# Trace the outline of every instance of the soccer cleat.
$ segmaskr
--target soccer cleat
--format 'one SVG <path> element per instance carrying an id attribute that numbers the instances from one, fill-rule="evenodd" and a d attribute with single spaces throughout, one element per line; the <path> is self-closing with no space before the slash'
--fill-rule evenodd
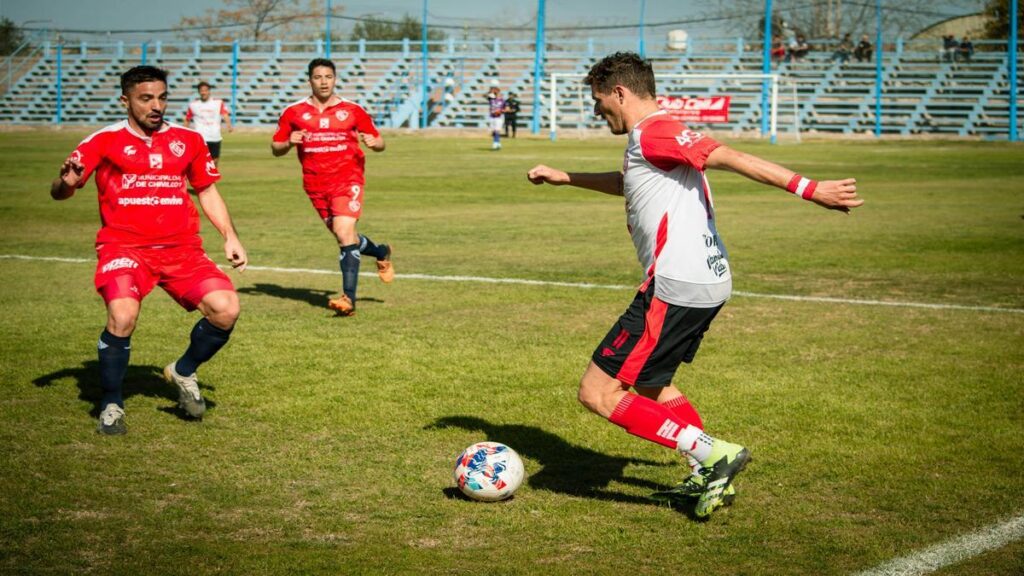
<path id="1" fill-rule="evenodd" d="M 196 375 L 184 376 L 179 375 L 175 369 L 175 363 L 173 362 L 166 366 L 163 373 L 166 381 L 177 386 L 179 394 L 178 405 L 189 416 L 196 419 L 201 419 L 206 410 L 205 400 L 201 396 Z"/>
<path id="2" fill-rule="evenodd" d="M 118 405 L 114 403 L 109 403 L 100 414 L 96 432 L 106 435 L 122 435 L 126 433 L 125 416 L 124 410 Z"/>
<path id="3" fill-rule="evenodd" d="M 355 307 L 351 300 L 344 294 L 337 298 L 328 300 L 328 307 L 336 312 L 340 316 L 351 316 L 355 315 Z"/>
<path id="4" fill-rule="evenodd" d="M 392 256 L 392 247 L 386 244 L 382 246 L 387 249 L 387 254 L 385 258 L 376 260 L 377 270 L 380 278 L 384 283 L 389 284 L 394 281 L 395 274 L 393 264 L 391 260 Z"/>
<path id="5" fill-rule="evenodd" d="M 735 477 L 744 469 L 750 458 L 749 451 L 742 446 L 715 439 L 710 456 L 701 463 L 706 471 L 706 487 L 699 497 L 694 512 L 698 518 L 708 518 L 715 509 L 725 504 L 726 494 L 726 489 L 730 488 Z"/>
<path id="6" fill-rule="evenodd" d="M 684 481 L 669 489 L 652 493 L 650 496 L 651 500 L 670 503 L 683 503 L 689 499 L 693 498 L 697 498 L 703 493 L 707 483 L 705 475 L 700 473 L 695 473 L 687 477 Z M 730 484 L 723 492 L 722 500 L 724 505 L 728 506 L 732 504 L 735 499 L 736 494 L 735 487 Z"/>

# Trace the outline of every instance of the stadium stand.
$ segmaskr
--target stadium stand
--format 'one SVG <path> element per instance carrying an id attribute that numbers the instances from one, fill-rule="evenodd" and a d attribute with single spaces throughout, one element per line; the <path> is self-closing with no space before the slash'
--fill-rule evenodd
<path id="1" fill-rule="evenodd" d="M 308 94 L 304 71 L 309 59 L 325 55 L 321 43 L 248 45 L 236 52 L 231 44 L 159 43 L 128 47 L 124 43 L 63 45 L 60 49 L 61 123 L 99 125 L 120 119 L 118 73 L 141 62 L 164 67 L 171 73 L 171 117 L 177 119 L 195 94 L 194 85 L 201 79 L 213 83 L 215 95 L 233 103 L 236 125 L 273 125 L 281 109 Z M 1010 87 L 1006 52 L 981 44 L 971 61 L 948 62 L 940 58 L 931 45 L 913 46 L 898 42 L 882 56 L 881 132 L 904 135 L 929 134 L 999 137 L 1008 133 Z M 530 45 L 493 42 L 456 45 L 451 41 L 432 47 L 428 60 L 429 88 L 429 127 L 478 128 L 484 127 L 487 89 L 495 81 L 505 93 L 516 91 L 523 105 L 522 120 L 527 126 L 533 113 L 534 54 Z M 875 126 L 875 63 L 832 62 L 830 50 L 820 49 L 797 61 L 778 61 L 773 71 L 780 76 L 779 130 L 784 133 L 799 124 L 802 131 L 850 134 L 872 132 Z M 344 43 L 332 54 L 339 68 L 339 94 L 363 104 L 384 128 L 419 124 L 422 62 L 414 41 L 400 44 Z M 31 62 L 19 62 L 20 76 L 10 81 L 0 101 L 0 122 L 15 124 L 54 123 L 58 96 L 54 87 L 58 47 L 46 43 Z M 757 74 L 761 72 L 760 46 L 746 46 L 741 39 L 688 45 L 684 51 L 648 54 L 659 74 Z M 722 78 L 666 78 L 660 81 L 659 92 L 682 96 L 731 95 L 730 121 L 712 128 L 740 133 L 761 130 L 761 80 Z M 592 41 L 550 46 L 544 61 L 544 73 L 584 75 L 600 54 Z M 560 89 L 557 107 L 561 127 L 602 128 L 602 122 L 592 116 L 589 93 L 583 90 Z M 544 79 L 540 92 L 541 126 L 548 126 L 549 80 Z"/>

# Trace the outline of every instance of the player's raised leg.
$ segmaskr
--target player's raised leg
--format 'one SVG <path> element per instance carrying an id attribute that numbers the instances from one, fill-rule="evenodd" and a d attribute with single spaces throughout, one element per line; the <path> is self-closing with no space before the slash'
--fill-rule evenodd
<path id="1" fill-rule="evenodd" d="M 124 434 L 126 430 L 123 397 L 123 381 L 130 360 L 131 337 L 136 325 L 140 310 L 140 301 L 130 297 L 112 299 L 107 305 L 107 324 L 100 336 L 97 347 L 102 395 L 100 404 L 101 408 L 97 429 L 99 433 L 110 435 Z"/>
<path id="2" fill-rule="evenodd" d="M 375 258 L 378 274 L 381 280 L 385 283 L 390 283 L 394 280 L 395 274 L 392 258 L 392 246 L 388 244 L 377 244 L 365 235 L 359 234 L 360 243 L 359 248 L 360 253 L 369 255 Z"/>

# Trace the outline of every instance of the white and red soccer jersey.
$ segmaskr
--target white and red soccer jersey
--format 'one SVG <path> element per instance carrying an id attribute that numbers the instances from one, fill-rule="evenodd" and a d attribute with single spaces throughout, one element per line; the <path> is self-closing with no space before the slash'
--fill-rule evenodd
<path id="1" fill-rule="evenodd" d="M 694 307 L 711 307 L 723 303 L 731 294 L 731 274 L 726 250 L 717 232 L 710 187 L 704 173 L 708 155 L 721 144 L 698 132 L 692 131 L 662 110 L 638 122 L 629 135 L 624 162 L 624 194 L 626 201 L 627 223 L 640 262 L 648 276 L 656 277 L 655 296 L 671 304 Z"/>
<path id="2" fill-rule="evenodd" d="M 222 116 L 229 113 L 223 100 L 211 98 L 206 101 L 198 100 L 193 101 L 189 104 L 186 114 L 186 118 L 189 122 L 193 122 L 196 130 L 202 135 L 206 142 L 222 142 L 221 126 Z"/>
<path id="3" fill-rule="evenodd" d="M 84 187 L 91 175 L 95 172 L 102 226 L 97 235 L 97 246 L 111 243 L 129 247 L 201 245 L 199 230 L 199 214 L 187 190 L 187 181 L 194 189 L 201 190 L 218 181 L 220 176 L 202 137 L 198 132 L 174 124 L 166 124 L 149 138 L 133 131 L 125 120 L 106 127 L 85 138 L 70 155 L 85 166 L 79 188 Z"/>
<path id="4" fill-rule="evenodd" d="M 365 184 L 364 170 L 365 156 L 360 146 L 359 134 L 369 134 L 378 137 L 379 133 L 371 117 L 361 106 L 345 99 L 321 112 L 311 103 L 311 97 L 290 105 L 284 110 L 279 120 L 278 129 L 272 138 L 276 142 L 287 142 L 292 132 L 302 130 L 306 131 L 305 139 L 297 148 L 298 157 L 302 166 L 304 187 L 307 191 L 330 192 L 340 191 L 356 184 L 361 186 Z"/>

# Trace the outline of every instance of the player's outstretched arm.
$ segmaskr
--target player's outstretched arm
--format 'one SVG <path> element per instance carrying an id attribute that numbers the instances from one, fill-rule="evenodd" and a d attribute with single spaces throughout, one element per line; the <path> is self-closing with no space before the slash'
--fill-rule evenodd
<path id="1" fill-rule="evenodd" d="M 761 158 L 732 149 L 727 146 L 722 145 L 711 152 L 707 158 L 706 167 L 714 169 L 720 169 L 732 171 L 755 181 L 787 190 L 828 209 L 849 213 L 850 209 L 858 207 L 865 202 L 857 194 L 855 178 L 817 182 L 802 177 L 791 170 Z"/>
<path id="2" fill-rule="evenodd" d="M 199 202 L 204 212 L 211 223 L 225 239 L 224 248 L 225 254 L 232 267 L 244 272 L 248 262 L 246 251 L 239 240 L 228 210 L 215 185 L 211 184 L 207 188 L 197 191 Z"/>
<path id="3" fill-rule="evenodd" d="M 73 196 L 81 180 L 82 175 L 84 171 L 84 165 L 73 159 L 69 158 L 62 164 L 59 177 L 52 181 L 50 193 L 52 198 L 56 200 L 63 200 Z"/>
<path id="4" fill-rule="evenodd" d="M 568 185 L 597 191 L 611 195 L 623 196 L 622 183 L 622 172 L 594 173 L 569 173 L 542 165 L 538 165 L 528 170 L 527 177 L 532 184 L 539 185 L 545 183 L 558 186 L 563 185 Z"/>

